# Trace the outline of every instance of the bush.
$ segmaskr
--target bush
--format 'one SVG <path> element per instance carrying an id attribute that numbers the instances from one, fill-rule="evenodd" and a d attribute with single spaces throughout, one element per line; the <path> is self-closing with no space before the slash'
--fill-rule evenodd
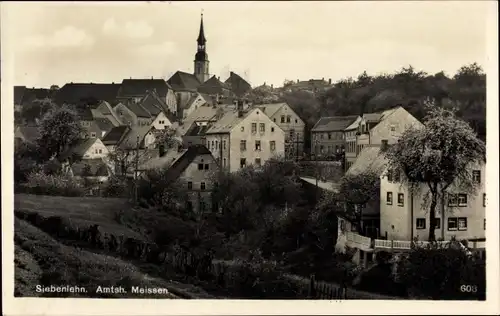
<path id="1" fill-rule="evenodd" d="M 25 193 L 44 195 L 63 196 L 84 196 L 84 189 L 78 182 L 71 178 L 67 178 L 62 176 L 52 175 L 48 175 L 41 171 L 34 171 L 29 174 L 27 178 L 27 183 L 24 185 L 24 189 L 28 192 Z"/>
<path id="2" fill-rule="evenodd" d="M 129 190 L 129 189 L 128 185 L 126 181 L 116 177 L 112 176 L 103 187 L 102 194 L 105 197 L 124 197 L 128 196 Z"/>

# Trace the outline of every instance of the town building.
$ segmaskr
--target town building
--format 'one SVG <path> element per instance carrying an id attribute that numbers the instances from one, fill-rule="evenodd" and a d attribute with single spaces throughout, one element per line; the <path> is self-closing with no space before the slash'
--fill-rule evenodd
<path id="1" fill-rule="evenodd" d="M 165 178 L 172 182 L 180 181 L 179 185 L 182 185 L 187 190 L 188 200 L 186 201 L 188 210 L 199 213 L 215 211 L 211 201 L 211 197 L 214 186 L 214 176 L 219 169 L 217 162 L 209 150 L 204 145 L 195 145 L 181 151 L 174 149 L 168 151 L 156 158 L 152 159 L 141 165 L 140 170 L 141 174 L 145 174 L 146 170 L 166 170 Z"/>
<path id="2" fill-rule="evenodd" d="M 399 106 L 394 108 L 379 112 L 373 113 L 365 113 L 345 128 L 344 133 L 346 144 L 345 157 L 346 161 L 345 165 L 347 170 L 352 165 L 363 148 L 370 145 L 380 146 L 384 139 L 390 145 L 396 143 L 402 133 L 411 127 L 421 127 L 424 125 L 402 107 Z"/>
<path id="3" fill-rule="evenodd" d="M 220 164 L 222 169 L 230 172 L 234 172 L 251 165 L 258 167 L 264 164 L 265 162 L 274 157 L 284 156 L 285 146 L 285 134 L 283 130 L 258 108 L 251 108 L 247 110 L 243 110 L 243 105 L 241 101 L 235 110 L 227 111 L 207 130 L 205 134 L 207 147 Z"/>
<path id="4" fill-rule="evenodd" d="M 109 152 L 108 148 L 104 144 L 99 138 L 88 138 L 86 139 L 80 139 L 74 144 L 62 153 L 58 158 L 62 161 L 69 161 L 70 163 L 81 160 L 104 158 L 108 156 Z"/>
<path id="5" fill-rule="evenodd" d="M 287 103 L 276 103 L 272 104 L 264 104 L 258 106 L 265 114 L 285 132 L 285 155 L 287 159 L 297 159 L 304 155 L 305 127 L 305 123 Z"/>
<path id="6" fill-rule="evenodd" d="M 110 121 L 113 125 L 114 126 L 124 125 L 120 118 L 114 110 L 112 105 L 108 102 L 104 100 L 100 102 L 99 103 L 96 108 L 91 108 L 92 116 L 96 119 L 101 118 L 105 118 Z"/>
<path id="7" fill-rule="evenodd" d="M 353 115 L 351 116 L 343 116 L 321 117 L 311 130 L 311 152 L 318 158 L 333 159 L 336 155 L 344 152 L 345 148 L 345 143 L 344 132 L 345 128 L 352 124 L 359 116 Z"/>

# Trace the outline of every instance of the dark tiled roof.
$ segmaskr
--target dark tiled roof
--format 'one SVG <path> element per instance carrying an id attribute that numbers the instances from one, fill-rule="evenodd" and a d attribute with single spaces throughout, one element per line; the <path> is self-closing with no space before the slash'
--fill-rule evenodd
<path id="1" fill-rule="evenodd" d="M 117 145 L 125 136 L 129 131 L 130 127 L 126 125 L 121 125 L 123 126 L 117 126 L 113 128 L 103 137 L 102 142 L 106 145 Z"/>
<path id="2" fill-rule="evenodd" d="M 14 104 L 17 105 L 21 105 L 26 88 L 25 86 L 14 86 Z"/>
<path id="3" fill-rule="evenodd" d="M 161 79 L 124 79 L 119 90 L 117 94 L 118 98 L 139 97 L 145 96 L 149 91 L 155 90 L 158 95 L 162 97 L 166 97 L 169 88 L 165 80 Z"/>
<path id="4" fill-rule="evenodd" d="M 141 100 L 140 105 L 150 113 L 155 116 L 157 115 L 163 110 L 168 107 L 161 100 L 153 95 L 153 93 L 149 93 Z"/>
<path id="5" fill-rule="evenodd" d="M 384 154 L 381 150 L 379 145 L 373 145 L 368 147 L 363 148 L 354 162 L 352 166 L 348 169 L 347 174 L 359 174 L 367 172 L 374 172 L 381 175 L 385 169 L 389 161 L 386 159 Z"/>
<path id="6" fill-rule="evenodd" d="M 252 89 L 250 84 L 240 76 L 234 72 L 230 72 L 230 76 L 229 77 L 225 82 L 230 88 L 232 92 L 238 96 L 242 96 L 248 92 Z"/>
<path id="7" fill-rule="evenodd" d="M 203 125 L 193 124 L 190 128 L 186 133 L 185 136 L 203 136 L 209 128 L 209 126 L 207 125 Z"/>
<path id="8" fill-rule="evenodd" d="M 355 121 L 358 116 L 353 115 L 351 116 L 342 116 L 324 117 L 320 118 L 317 122 L 312 129 L 313 132 L 318 132 L 322 131 L 326 132 L 331 131 L 342 131 L 352 123 Z"/>
<path id="9" fill-rule="evenodd" d="M 130 128 L 123 138 L 118 144 L 119 147 L 123 149 L 133 149 L 137 148 L 137 138 L 139 138 L 139 147 L 143 149 L 143 142 L 145 138 L 145 137 L 150 131 L 154 130 L 154 128 L 147 126 L 135 126 Z"/>
<path id="10" fill-rule="evenodd" d="M 95 105 L 99 103 L 98 101 L 104 100 L 110 102 L 114 101 L 121 84 L 107 83 L 69 83 L 60 88 L 55 94 L 55 102 L 60 105 L 65 103 L 72 104 L 84 104 Z"/>
<path id="11" fill-rule="evenodd" d="M 40 136 L 40 132 L 38 127 L 36 126 L 18 126 L 17 129 L 17 133 L 20 133 L 25 140 L 25 141 L 32 142 L 39 138 Z"/>
<path id="12" fill-rule="evenodd" d="M 82 157 L 85 153 L 97 140 L 97 138 L 89 138 L 85 139 L 81 139 L 79 140 L 68 149 L 60 155 L 60 158 L 64 160 L 73 156 Z"/>
<path id="13" fill-rule="evenodd" d="M 138 103 L 132 102 L 134 101 L 128 101 L 130 102 L 126 102 L 125 106 L 137 116 L 140 117 L 146 118 L 150 118 L 151 117 L 151 113 L 148 111 Z"/>
<path id="14" fill-rule="evenodd" d="M 97 159 L 86 159 L 72 164 L 71 167 L 74 176 L 78 176 L 82 177 L 89 176 L 103 176 L 105 177 L 110 175 L 109 169 L 105 162 L 104 162 L 102 158 Z"/>
<path id="15" fill-rule="evenodd" d="M 224 90 L 230 90 L 228 86 L 220 81 L 216 76 L 212 76 L 212 77 L 198 87 L 198 91 L 205 94 L 214 95 L 218 94 L 220 95 L 224 94 Z"/>
<path id="16" fill-rule="evenodd" d="M 171 86 L 173 90 L 181 90 L 196 91 L 196 90 L 200 85 L 200 83 L 198 79 L 192 74 L 187 73 L 185 72 L 177 71 L 176 73 L 169 78 L 167 82 Z"/>
<path id="17" fill-rule="evenodd" d="M 96 118 L 95 121 L 98 126 L 101 130 L 102 131 L 107 132 L 114 128 L 114 126 L 111 121 L 107 118 Z"/>
<path id="18" fill-rule="evenodd" d="M 201 155 L 212 154 L 204 145 L 195 145 L 188 148 L 186 152 L 182 156 L 176 160 L 168 170 L 166 174 L 166 178 L 171 181 L 177 180 L 182 173 L 194 160 L 197 156 Z"/>

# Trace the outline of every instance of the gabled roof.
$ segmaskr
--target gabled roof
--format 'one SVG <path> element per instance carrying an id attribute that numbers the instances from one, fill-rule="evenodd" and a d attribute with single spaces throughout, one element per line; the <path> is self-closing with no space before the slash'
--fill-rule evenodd
<path id="1" fill-rule="evenodd" d="M 111 102 L 116 98 L 118 91 L 121 85 L 112 83 L 69 83 L 60 88 L 55 94 L 55 102 L 60 105 L 65 103 L 70 104 L 91 103 L 91 105 L 97 105 L 98 102 L 103 100 Z"/>
<path id="2" fill-rule="evenodd" d="M 180 71 L 178 71 L 167 80 L 168 84 L 172 87 L 173 90 L 179 90 L 196 91 L 196 90 L 200 85 L 200 83 L 196 76 L 192 74 Z"/>
<path id="3" fill-rule="evenodd" d="M 251 113 L 256 109 L 252 109 L 243 113 L 241 117 L 238 116 L 238 110 L 228 111 L 224 112 L 224 113 L 220 119 L 213 123 L 209 129 L 205 134 L 228 133 L 239 123 L 243 120 Z"/>
<path id="4" fill-rule="evenodd" d="M 117 94 L 117 98 L 141 97 L 146 95 L 150 91 L 156 91 L 160 97 L 166 97 L 169 87 L 165 80 L 161 79 L 124 79 L 121 84 L 121 86 Z"/>
<path id="5" fill-rule="evenodd" d="M 346 131 L 354 130 L 358 128 L 360 123 L 362 119 L 359 115 L 351 124 L 344 129 Z"/>
<path id="6" fill-rule="evenodd" d="M 40 137 L 40 132 L 38 127 L 36 126 L 17 126 L 15 135 L 24 138 L 25 141 L 29 142 L 33 142 Z"/>
<path id="7" fill-rule="evenodd" d="M 187 101 L 183 107 L 183 109 L 189 109 L 192 105 L 200 96 L 200 95 L 201 94 L 197 93 L 193 95 L 192 95 L 188 101 Z"/>
<path id="8" fill-rule="evenodd" d="M 80 161 L 73 163 L 70 167 L 72 170 L 74 176 L 84 177 L 89 176 L 101 176 L 105 177 L 111 175 L 109 168 L 102 158 L 96 159 L 88 159 Z"/>
<path id="9" fill-rule="evenodd" d="M 140 104 L 130 100 L 124 104 L 124 105 L 138 117 L 147 118 L 151 118 L 151 113 L 143 107 Z"/>
<path id="10" fill-rule="evenodd" d="M 202 93 L 211 95 L 222 94 L 224 93 L 224 90 L 230 90 L 228 86 L 220 81 L 215 75 L 209 79 L 198 87 L 198 91 Z"/>
<path id="11" fill-rule="evenodd" d="M 60 159 L 66 159 L 72 157 L 72 156 L 83 157 L 84 155 L 93 144 L 98 141 L 98 138 L 87 138 L 85 139 L 81 139 L 77 141 L 69 148 L 60 155 Z"/>
<path id="12" fill-rule="evenodd" d="M 125 136 L 129 131 L 131 129 L 129 126 L 125 125 L 120 125 L 122 126 L 117 126 L 113 128 L 103 137 L 102 142 L 106 145 L 117 145 Z"/>
<path id="13" fill-rule="evenodd" d="M 314 126 L 311 131 L 316 132 L 342 131 L 348 126 L 354 122 L 358 116 L 353 115 L 351 116 L 340 116 L 324 117 L 320 118 Z"/>
<path id="14" fill-rule="evenodd" d="M 160 112 L 164 111 L 168 111 L 168 107 L 163 100 L 159 97 L 157 93 L 153 91 L 151 91 L 140 101 L 140 105 L 144 108 L 150 113 L 155 116 L 159 114 Z"/>
<path id="15" fill-rule="evenodd" d="M 232 92 L 238 96 L 241 96 L 248 92 L 252 89 L 250 84 L 240 76 L 232 71 L 231 70 L 229 78 L 224 82 L 228 85 Z"/>
<path id="16" fill-rule="evenodd" d="M 195 110 L 186 118 L 186 120 L 193 121 L 208 121 L 213 120 L 219 109 L 223 109 L 221 107 L 215 106 L 211 106 L 207 104 L 200 106 Z"/>
<path id="17" fill-rule="evenodd" d="M 102 101 L 96 109 L 91 109 L 94 118 L 103 117 L 104 117 L 108 118 L 113 125 L 116 126 L 122 125 L 122 123 L 120 119 L 113 109 L 109 102 L 105 101 Z"/>
<path id="18" fill-rule="evenodd" d="M 380 150 L 380 145 L 373 145 L 363 148 L 362 150 L 353 164 L 346 173 L 347 175 L 352 174 L 358 174 L 363 173 L 368 171 L 372 171 L 376 173 L 381 175 L 384 171 L 388 163 L 388 161 L 385 157 L 384 153 Z"/>
<path id="19" fill-rule="evenodd" d="M 119 147 L 123 149 L 136 149 L 137 147 L 137 139 L 139 139 L 139 148 L 143 148 L 145 136 L 151 131 L 155 128 L 148 126 L 135 126 L 130 128 L 128 132 L 118 144 Z"/>
<path id="20" fill-rule="evenodd" d="M 175 161 L 172 165 L 167 171 L 166 178 L 172 181 L 177 180 L 182 173 L 194 160 L 197 156 L 202 155 L 211 155 L 213 159 L 213 157 L 208 149 L 203 145 L 195 145 L 190 147 L 177 159 Z"/>
<path id="21" fill-rule="evenodd" d="M 171 148 L 171 149 L 166 150 L 165 154 L 162 158 L 155 154 L 155 157 L 148 160 L 139 166 L 139 170 L 151 170 L 158 169 L 167 168 L 171 167 L 174 162 L 184 154 L 187 150 L 184 149 L 180 151 L 176 149 Z M 155 149 L 155 152 L 158 153 L 158 149 Z"/>
<path id="22" fill-rule="evenodd" d="M 213 105 L 217 103 L 215 99 L 211 96 L 207 94 L 203 93 L 199 93 L 203 98 L 209 105 Z"/>
<path id="23" fill-rule="evenodd" d="M 282 107 L 288 105 L 285 103 L 276 103 L 272 104 L 266 104 L 258 105 L 259 109 L 260 107 L 264 113 L 269 117 L 271 117 L 279 111 Z"/>

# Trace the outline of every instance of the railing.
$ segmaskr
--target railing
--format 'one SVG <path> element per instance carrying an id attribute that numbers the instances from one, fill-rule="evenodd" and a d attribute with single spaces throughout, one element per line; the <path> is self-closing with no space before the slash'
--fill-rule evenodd
<path id="1" fill-rule="evenodd" d="M 369 248 L 371 248 L 372 247 L 371 238 L 363 236 L 360 235 L 352 232 L 346 232 L 346 240 L 349 242 L 353 242 Z"/>

